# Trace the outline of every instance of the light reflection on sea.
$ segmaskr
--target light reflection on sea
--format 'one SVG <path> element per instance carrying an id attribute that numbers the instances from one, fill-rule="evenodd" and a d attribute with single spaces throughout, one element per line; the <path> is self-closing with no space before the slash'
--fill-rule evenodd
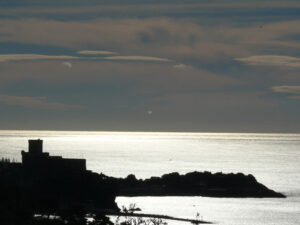
<path id="1" fill-rule="evenodd" d="M 285 224 L 293 225 L 300 224 L 300 164 L 300 134 L 245 134 L 211 133 L 138 133 L 116 132 L 68 132 L 42 131 L 0 131 L 0 157 L 9 157 L 20 161 L 20 151 L 27 148 L 27 139 L 32 138 L 40 138 L 44 140 L 44 150 L 50 152 L 51 155 L 62 155 L 63 157 L 86 158 L 88 169 L 113 176 L 124 177 L 131 173 L 135 174 L 139 178 L 161 175 L 165 173 L 177 171 L 183 173 L 192 171 L 233 172 L 242 172 L 246 174 L 252 173 L 260 182 L 273 189 L 288 195 L 288 199 L 239 199 L 217 198 L 187 197 L 160 197 L 117 198 L 118 205 L 127 205 L 134 202 L 145 212 L 158 213 L 170 215 L 194 218 L 197 212 L 206 220 L 216 222 L 220 224 L 236 225 Z M 179 222 L 169 222 L 174 225 Z"/>

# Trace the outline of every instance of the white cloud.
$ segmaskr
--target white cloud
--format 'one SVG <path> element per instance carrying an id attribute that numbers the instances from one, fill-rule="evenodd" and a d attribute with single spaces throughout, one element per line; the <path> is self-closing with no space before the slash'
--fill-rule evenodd
<path id="1" fill-rule="evenodd" d="M 72 68 L 72 63 L 68 62 L 62 62 L 62 66 L 63 65 L 69 68 Z"/>
<path id="2" fill-rule="evenodd" d="M 79 58 L 74 56 L 58 55 L 49 55 L 31 54 L 1 54 L 0 57 L 0 62 L 16 61 L 33 60 L 56 60 L 71 59 L 75 59 Z"/>
<path id="3" fill-rule="evenodd" d="M 183 69 L 187 68 L 187 65 L 183 64 L 177 64 L 172 67 L 178 69 Z"/>
<path id="4" fill-rule="evenodd" d="M 273 92 L 280 93 L 296 94 L 300 94 L 300 86 L 292 86 L 288 85 L 285 85 L 281 86 L 274 86 L 271 88 Z"/>
<path id="5" fill-rule="evenodd" d="M 116 55 L 119 53 L 110 51 L 98 50 L 84 50 L 76 52 L 79 54 L 88 55 Z"/>
<path id="6" fill-rule="evenodd" d="M 71 110 L 80 109 L 84 108 L 82 106 L 65 104 L 56 102 L 49 102 L 46 97 L 34 97 L 20 96 L 16 96 L 6 95 L 0 94 L 0 104 L 12 105 L 16 106 L 20 106 L 28 108 L 48 109 L 63 110 Z"/>
<path id="7" fill-rule="evenodd" d="M 151 61 L 166 62 L 170 61 L 169 59 L 156 57 L 146 56 L 111 56 L 109 57 L 103 57 L 103 59 L 111 60 L 132 61 Z"/>
<path id="8" fill-rule="evenodd" d="M 263 55 L 261 56 L 253 56 L 242 58 L 236 58 L 236 60 L 247 64 L 249 65 L 258 66 L 270 66 L 289 67 L 300 67 L 300 58 L 296 57 L 287 56 L 275 55 Z"/>

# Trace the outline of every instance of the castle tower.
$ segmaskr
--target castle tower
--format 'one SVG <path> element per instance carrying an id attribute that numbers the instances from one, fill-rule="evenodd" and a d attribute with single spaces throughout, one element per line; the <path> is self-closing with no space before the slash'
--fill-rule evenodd
<path id="1" fill-rule="evenodd" d="M 43 152 L 43 141 L 39 139 L 35 140 L 28 140 L 29 152 L 31 154 L 36 154 L 34 155 L 42 154 Z"/>
<path id="2" fill-rule="evenodd" d="M 28 152 L 23 151 L 21 152 L 22 156 L 22 164 L 28 168 L 34 169 L 39 168 L 41 168 L 45 163 L 45 159 L 46 161 L 49 156 L 49 153 L 43 153 L 43 141 L 39 139 L 35 140 L 28 140 Z"/>

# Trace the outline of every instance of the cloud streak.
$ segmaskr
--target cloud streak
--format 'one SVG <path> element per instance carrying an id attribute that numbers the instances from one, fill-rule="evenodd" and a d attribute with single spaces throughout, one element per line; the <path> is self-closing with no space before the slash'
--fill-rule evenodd
<path id="1" fill-rule="evenodd" d="M 112 56 L 108 57 L 104 57 L 103 59 L 111 60 L 124 61 L 151 61 L 156 62 L 154 61 L 161 62 L 168 62 L 171 60 L 164 58 L 155 57 L 147 56 Z"/>
<path id="2" fill-rule="evenodd" d="M 43 109 L 66 110 L 76 110 L 83 109 L 84 107 L 76 105 L 72 105 L 55 102 L 49 102 L 46 97 L 34 97 L 20 96 L 16 96 L 6 95 L 0 94 L 0 104 L 10 105 L 15 106 L 19 106 L 28 108 Z"/>
<path id="3" fill-rule="evenodd" d="M 264 55 L 260 56 L 253 56 L 242 58 L 236 58 L 237 61 L 242 62 L 249 65 L 256 66 L 273 66 L 284 67 L 299 68 L 300 66 L 300 58 L 296 57 L 287 56 L 277 55 Z"/>
<path id="4" fill-rule="evenodd" d="M 97 50 L 80 50 L 82 51 L 77 51 L 78 54 L 87 55 L 116 55 L 119 53 L 111 51 Z"/>
<path id="5" fill-rule="evenodd" d="M 273 92 L 280 93 L 295 94 L 300 94 L 300 86 L 282 85 L 284 86 L 274 86 L 271 88 Z"/>
<path id="6" fill-rule="evenodd" d="M 89 60 L 108 61 L 106 60 L 113 61 L 134 61 L 153 62 L 168 62 L 171 60 L 164 58 L 155 57 L 149 56 L 110 56 L 96 57 L 92 57 L 80 56 L 82 57 L 63 55 L 51 55 L 31 54 L 0 54 L 0 62 L 19 61 L 25 61 L 46 60 L 64 60 L 68 59 L 79 60 Z M 82 51 L 84 52 L 80 54 L 91 55 L 99 55 L 99 51 Z M 72 64 L 68 62 L 63 62 L 62 64 L 71 68 Z"/>
<path id="7" fill-rule="evenodd" d="M 73 59 L 77 59 L 79 58 L 74 56 L 60 55 L 50 55 L 32 54 L 3 54 L 1 55 L 0 56 L 0 62 L 17 61 L 37 60 L 58 60 Z"/>

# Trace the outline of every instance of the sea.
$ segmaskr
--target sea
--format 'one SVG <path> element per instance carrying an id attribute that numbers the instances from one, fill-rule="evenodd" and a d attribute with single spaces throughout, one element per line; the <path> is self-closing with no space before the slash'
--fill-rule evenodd
<path id="1" fill-rule="evenodd" d="M 185 173 L 195 171 L 205 171 L 229 173 L 241 173 L 254 175 L 259 182 L 274 190 L 285 194 L 288 198 L 226 198 L 190 197 L 118 197 L 116 201 L 120 207 L 134 204 L 141 209 L 143 213 L 152 213 L 194 219 L 198 213 L 198 218 L 222 225 L 300 225 L 300 134 L 270 134 L 248 133 L 170 133 L 148 132 L 81 132 L 59 131 L 0 131 L 0 158 L 5 157 L 21 162 L 21 150 L 28 150 L 28 139 L 42 139 L 44 143 L 44 151 L 67 158 L 85 158 L 87 162 L 87 169 L 114 177 L 125 177 L 130 174 L 134 174 L 138 178 L 147 178 L 173 172 Z M 186 222 L 166 221 L 171 225 L 178 225 L 187 224 Z"/>

